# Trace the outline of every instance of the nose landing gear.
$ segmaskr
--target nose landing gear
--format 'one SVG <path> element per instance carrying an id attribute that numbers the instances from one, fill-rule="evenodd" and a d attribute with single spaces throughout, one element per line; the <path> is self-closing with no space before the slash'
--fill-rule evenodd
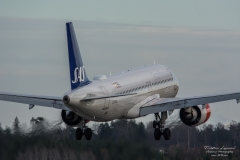
<path id="1" fill-rule="evenodd" d="M 77 140 L 81 140 L 83 135 L 85 135 L 86 140 L 91 140 L 92 136 L 92 131 L 89 127 L 88 129 L 86 125 L 86 121 L 84 118 L 82 128 L 77 128 L 76 133 L 75 131 L 76 138 Z"/>
<path id="2" fill-rule="evenodd" d="M 171 136 L 171 132 L 169 128 L 164 128 L 164 124 L 166 119 L 167 119 L 167 112 L 163 112 L 161 113 L 161 117 L 160 119 L 159 113 L 155 113 L 155 119 L 157 119 L 153 121 L 153 128 L 155 128 L 154 132 L 154 136 L 155 140 L 160 140 L 161 136 L 162 135 L 163 135 L 165 140 L 169 140 Z"/>

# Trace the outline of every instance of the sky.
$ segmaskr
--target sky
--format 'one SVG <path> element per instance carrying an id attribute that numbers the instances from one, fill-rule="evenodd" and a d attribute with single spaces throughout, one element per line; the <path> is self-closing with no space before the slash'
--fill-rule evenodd
<path id="1" fill-rule="evenodd" d="M 180 90 L 177 96 L 179 97 L 240 91 L 239 81 L 240 77 L 239 71 L 240 49 L 240 1 L 184 1 L 133 1 L 87 1 L 45 0 L 41 1 L 19 0 L 12 1 L 0 0 L 0 91 L 6 92 L 50 96 L 61 96 L 70 89 L 68 65 L 67 45 L 65 23 L 72 20 L 74 26 L 79 45 L 87 74 L 91 80 L 94 75 L 114 73 L 155 62 L 167 66 L 174 72 L 180 83 Z M 16 115 L 22 123 L 30 121 L 31 117 L 41 116 L 53 121 L 60 119 L 60 110 L 36 106 L 32 110 L 28 110 L 28 105 L 0 101 L 0 121 L 3 127 L 7 125 L 11 126 Z M 233 101 L 211 104 L 212 114 L 208 123 L 215 123 L 219 122 L 226 123 L 232 120 L 239 121 L 240 106 Z M 153 114 L 136 120 L 145 122 L 153 120 Z M 174 111 L 174 115 L 179 114 Z"/>

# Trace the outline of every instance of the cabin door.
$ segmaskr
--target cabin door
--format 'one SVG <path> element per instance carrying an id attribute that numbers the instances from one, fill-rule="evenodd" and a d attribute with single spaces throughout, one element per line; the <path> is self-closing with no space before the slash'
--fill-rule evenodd
<path id="1" fill-rule="evenodd" d="M 152 92 L 152 86 L 150 81 L 148 81 L 147 84 L 148 91 L 149 93 Z"/>
<path id="2" fill-rule="evenodd" d="M 103 110 L 105 110 L 109 108 L 110 99 L 109 98 L 105 98 L 105 102 Z M 108 93 L 106 89 L 102 86 L 100 86 L 100 88 L 105 96 L 108 96 Z"/>

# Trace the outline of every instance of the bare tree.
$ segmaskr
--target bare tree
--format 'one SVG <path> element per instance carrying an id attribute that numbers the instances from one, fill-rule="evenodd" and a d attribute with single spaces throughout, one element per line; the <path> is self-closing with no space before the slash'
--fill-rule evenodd
<path id="1" fill-rule="evenodd" d="M 20 134 L 20 125 L 19 127 L 20 121 L 19 123 L 18 117 L 16 117 L 13 123 L 12 130 L 13 128 L 13 133 L 16 134 Z"/>
<path id="2" fill-rule="evenodd" d="M 83 160 L 96 160 L 94 153 L 93 154 L 92 150 L 88 151 L 85 151 L 81 153 L 80 159 Z"/>

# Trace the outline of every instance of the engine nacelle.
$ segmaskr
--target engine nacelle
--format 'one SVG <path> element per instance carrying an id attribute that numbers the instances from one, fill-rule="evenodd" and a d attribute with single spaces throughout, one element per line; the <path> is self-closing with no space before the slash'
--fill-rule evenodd
<path id="1" fill-rule="evenodd" d="M 83 119 L 83 118 L 78 115 L 72 111 L 70 111 L 62 110 L 61 115 L 63 121 L 69 126 L 76 126 L 80 125 L 80 124 Z"/>
<path id="2" fill-rule="evenodd" d="M 202 107 L 196 106 L 184 108 L 183 107 L 180 111 L 180 118 L 183 123 L 189 126 L 197 126 L 202 124 L 206 122 L 209 118 L 211 114 L 211 110 L 209 104 L 207 104 Z"/>

